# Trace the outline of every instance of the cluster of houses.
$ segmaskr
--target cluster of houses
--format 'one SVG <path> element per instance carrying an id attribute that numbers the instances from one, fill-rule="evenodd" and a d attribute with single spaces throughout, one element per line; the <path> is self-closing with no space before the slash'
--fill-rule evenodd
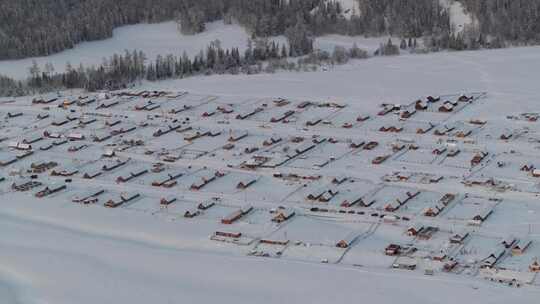
<path id="1" fill-rule="evenodd" d="M 420 191 L 416 190 L 408 190 L 410 191 L 405 191 L 399 194 L 398 197 L 384 205 L 384 210 L 388 212 L 394 212 L 411 200 L 420 194 Z"/>
<path id="2" fill-rule="evenodd" d="M 224 224 L 230 225 L 249 214 L 253 210 L 253 206 L 250 205 L 246 205 L 239 209 L 232 212 L 221 219 L 221 223 Z"/>
<path id="3" fill-rule="evenodd" d="M 156 212 L 174 214 L 185 199 L 171 188 L 180 184 L 190 189 L 193 196 L 205 196 L 222 182 L 213 183 L 226 174 L 221 168 L 178 169 L 179 161 L 191 147 L 195 158 L 222 158 L 228 166 L 226 180 L 234 180 L 230 195 L 259 190 L 265 169 L 281 167 L 269 180 L 299 192 L 301 196 L 291 196 L 301 204 L 295 208 L 282 201 L 285 207 L 272 208 L 263 228 L 271 230 L 289 228 L 306 217 L 318 219 L 324 217 L 354 222 L 360 220 L 399 228 L 399 237 L 376 248 L 379 253 L 393 257 L 391 267 L 412 270 L 423 266 L 413 254 L 419 245 L 436 243 L 441 239 L 453 249 L 467 246 L 476 236 L 475 230 L 493 214 L 494 206 L 483 205 L 467 214 L 460 223 L 466 228 L 450 232 L 438 222 L 461 204 L 456 193 L 443 193 L 414 211 L 428 193 L 408 188 L 382 197 L 373 191 L 367 192 L 353 188 L 345 189 L 351 177 L 340 175 L 332 178 L 331 183 L 325 166 L 344 155 L 366 156 L 366 162 L 376 165 L 399 162 L 402 156 L 414 154 L 411 158 L 425 157 L 432 160 L 420 163 L 427 166 L 447 157 L 454 157 L 454 162 L 463 158 L 473 168 L 487 162 L 488 151 L 475 152 L 469 160 L 466 147 L 448 144 L 452 140 L 472 140 L 473 134 L 487 123 L 477 118 L 466 122 L 447 123 L 447 118 L 475 100 L 475 96 L 437 97 L 429 96 L 407 105 L 384 104 L 376 117 L 358 113 L 338 119 L 344 106 L 337 103 L 294 102 L 281 98 L 266 103 L 240 104 L 213 103 L 210 99 L 182 102 L 187 94 L 156 91 L 126 91 L 105 96 L 83 96 L 66 99 L 48 98 L 32 100 L 36 107 L 59 103 L 66 111 L 75 107 L 87 107 L 83 116 L 74 111 L 64 116 L 54 112 L 38 114 L 37 120 L 51 119 L 51 123 L 38 132 L 31 132 L 15 139 L 8 146 L 8 151 L 0 151 L 0 166 L 8 166 L 28 156 L 45 155 L 62 145 L 73 153 L 68 158 L 81 158 L 83 163 L 71 162 L 63 163 L 57 159 L 24 161 L 27 172 L 38 177 L 11 184 L 12 191 L 28 191 L 36 188 L 35 197 L 46 197 L 62 191 L 74 203 L 86 205 L 100 202 L 106 207 L 112 208 L 145 202 L 144 186 L 150 185 L 163 196 L 151 200 L 160 208 Z M 233 229 L 214 231 L 210 239 L 247 245 L 253 240 L 285 250 L 294 246 L 286 237 L 282 239 L 272 234 L 258 235 L 247 230 L 252 225 L 258 225 L 262 207 L 249 205 L 237 208 L 226 214 L 218 214 L 222 209 L 229 210 L 230 206 L 203 199 L 195 205 L 181 211 L 179 217 L 199 219 L 214 216 L 220 229 Z M 314 126 L 350 128 L 376 125 L 375 134 L 383 139 L 349 139 L 337 136 L 309 136 L 302 132 L 275 133 L 278 123 L 303 123 L 297 126 L 305 131 Z M 507 256 L 528 255 L 532 245 L 532 239 L 508 237 L 479 262 L 482 269 L 500 269 Z M 66 182 L 78 174 L 87 179 L 101 179 L 123 183 L 136 181 L 142 191 L 105 195 L 107 186 L 93 187 L 70 194 L 76 183 L 69 185 L 68 191 L 65 183 L 40 182 L 39 177 Z M 436 184 L 444 178 L 436 173 L 416 173 L 409 168 L 399 168 L 404 171 L 385 175 L 384 182 L 399 182 Z M 441 262 L 444 271 L 454 271 L 463 262 L 448 251 L 437 248 L 426 255 L 434 261 Z M 342 252 L 355 245 L 360 234 L 355 231 L 324 245 Z M 249 125 L 251 119 L 262 126 L 258 129 L 223 129 L 209 123 L 217 117 L 224 118 L 227 124 Z M 437 146 L 419 147 L 414 140 L 402 139 L 410 132 L 413 137 L 436 135 Z M 142 123 L 123 115 L 106 113 L 112 108 L 129 110 L 134 117 L 147 117 Z M 520 169 L 535 177 L 540 177 L 540 168 L 528 162 Z M 85 163 L 83 150 L 93 153 L 95 147 L 106 148 L 96 153 L 97 160 Z M 310 159 L 312 152 L 315 164 L 293 171 L 296 164 Z M 528 266 L 529 272 L 540 272 L 540 262 L 534 258 Z M 516 139 L 516 132 L 509 130 L 497 137 L 504 140 Z M 9 112 L 7 118 L 15 119 L 27 113 Z M 366 166 L 367 169 L 384 171 L 386 166 Z M 477 181 L 474 175 L 466 181 L 473 184 Z M 531 115 L 525 118 L 536 122 L 537 116 Z M 196 179 L 183 185 L 185 177 Z M 341 130 L 346 135 L 355 130 Z M 384 142 L 385 137 L 391 137 L 392 141 Z M 259 170 L 238 172 L 238 169 Z M 334 153 L 344 148 L 344 154 Z M 50 171 L 50 176 L 38 175 Z M 121 155 L 130 155 L 135 161 Z M 488 179 L 485 184 L 496 182 Z"/>
<path id="4" fill-rule="evenodd" d="M 435 205 L 427 207 L 422 211 L 422 215 L 430 217 L 434 217 L 440 214 L 455 198 L 455 194 L 449 193 L 448 193 L 439 199 L 439 200 Z"/>
<path id="5" fill-rule="evenodd" d="M 202 176 L 201 176 L 199 180 L 193 183 L 190 187 L 191 190 L 196 190 L 196 191 L 200 190 L 204 187 L 218 178 L 225 176 L 226 173 L 218 171 L 213 171 L 215 172 L 210 172 L 206 173 Z"/>

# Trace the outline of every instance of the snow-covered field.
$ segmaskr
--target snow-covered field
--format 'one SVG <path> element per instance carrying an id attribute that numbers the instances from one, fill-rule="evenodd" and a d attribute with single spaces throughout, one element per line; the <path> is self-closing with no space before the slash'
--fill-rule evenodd
<path id="1" fill-rule="evenodd" d="M 50 61 L 58 72 L 64 71 L 67 62 L 76 67 L 81 63 L 86 66 L 102 64 L 103 58 L 107 58 L 115 53 L 123 54 L 125 50 L 142 50 L 149 59 L 153 59 L 158 55 L 174 54 L 180 56 L 185 52 L 190 56 L 194 56 L 207 47 L 209 43 L 217 39 L 221 41 L 224 48 L 238 47 L 242 49 L 246 49 L 249 36 L 243 28 L 237 25 L 226 25 L 220 21 L 208 23 L 205 32 L 195 35 L 183 35 L 178 31 L 176 23 L 174 21 L 155 24 L 141 24 L 119 27 L 113 31 L 113 37 L 102 41 L 84 42 L 79 44 L 73 49 L 68 50 L 46 57 L 40 57 L 17 60 L 10 60 L 0 61 L 0 73 L 13 77 L 22 78 L 28 76 L 28 70 L 34 59 L 41 67 Z"/>
<path id="2" fill-rule="evenodd" d="M 528 139 L 540 133 L 538 122 L 506 118 L 528 112 L 540 113 L 537 79 L 540 75 L 540 47 L 487 51 L 413 55 L 357 61 L 323 72 L 201 77 L 144 84 L 143 89 L 189 92 L 150 97 L 91 96 L 80 99 L 84 92 L 68 92 L 48 105 L 32 104 L 32 98 L 0 99 L 0 162 L 13 162 L 0 168 L 0 226 L 0 297 L 8 303 L 169 303 L 173 302 L 274 303 L 280 301 L 319 303 L 347 303 L 360 299 L 378 303 L 464 303 L 533 303 L 540 293 L 538 277 L 518 289 L 482 279 L 477 268 L 510 232 L 520 239 L 529 238 L 533 241 L 521 256 L 506 249 L 495 265 L 526 273 L 533 259 L 540 256 L 540 213 L 538 179 L 519 167 L 536 160 L 539 143 Z M 441 95 L 442 100 L 404 120 L 392 113 L 379 117 L 380 103 L 408 105 L 429 95 Z M 474 120 L 488 121 L 462 139 L 453 133 L 443 136 L 415 133 L 424 122 L 462 127 Z M 383 253 L 390 242 L 418 249 L 402 256 L 417 262 L 415 271 L 390 269 L 398 260 Z M 51 168 L 42 173 L 28 173 L 34 163 L 55 160 L 60 168 L 77 168 L 70 177 L 51 176 Z M 415 222 L 440 229 L 425 241 L 408 236 L 405 231 Z M 445 193 L 459 194 L 435 217 L 423 216 L 424 209 L 434 206 Z M 441 265 L 450 261 L 434 262 L 433 256 L 442 250 L 460 264 L 452 273 L 442 272 Z M 104 189 L 97 202 L 84 207 L 71 201 L 94 189 Z M 468 187 L 463 182 L 492 177 L 511 185 L 500 190 L 487 184 Z M 436 110 L 446 100 L 454 102 L 462 93 L 477 97 L 471 102 L 459 101 L 451 113 Z M 280 225 L 270 220 L 281 206 L 295 211 L 295 216 Z M 229 225 L 220 221 L 249 203 L 255 208 Z M 190 218 L 184 218 L 184 211 L 195 211 L 199 202 L 214 200 L 217 205 Z M 118 200 L 121 193 L 140 196 L 115 208 L 104 208 L 107 199 Z M 164 163 L 162 172 L 146 172 L 122 183 L 117 179 L 155 166 L 158 161 Z M 386 206 L 416 190 L 422 193 L 390 212 Z M 170 188 L 150 185 L 177 172 L 183 173 Z M 359 198 L 377 200 L 370 206 L 341 207 L 343 202 Z M 473 216 L 489 207 L 492 212 L 478 227 L 468 225 Z M 15 191 L 10 185 L 39 180 L 43 185 L 27 191 Z M 471 234 L 461 245 L 451 245 L 448 238 L 464 229 Z M 384 181 L 380 179 L 399 171 L 412 175 L 408 181 Z M 440 182 L 424 182 L 413 177 L 420 172 L 443 176 Z M 66 188 L 42 198 L 34 197 L 39 190 L 66 184 Z M 402 133 L 386 133 L 377 129 L 388 124 L 404 126 Z M 380 143 L 371 150 L 350 147 L 361 140 Z M 238 237 L 209 238 L 216 230 L 243 234 Z M 490 152 L 476 167 L 469 162 L 480 151 Z M 434 156 L 434 148 L 461 149 L 452 159 L 446 150 Z M 114 164 L 114 159 L 129 161 L 116 169 L 106 170 L 101 166 Z M 63 137 L 33 140 L 45 130 Z M 161 209 L 159 199 L 173 196 L 178 200 Z M 259 158 L 271 159 L 255 170 L 247 167 Z M 498 138 L 507 129 L 516 130 L 515 137 L 505 140 Z M 24 157 L 24 140 L 31 142 L 33 154 Z M 112 138 L 94 142 L 93 135 L 112 133 Z M 256 177 L 255 183 L 243 190 L 237 184 Z M 258 108 L 262 109 L 243 120 L 235 116 Z M 100 155 L 110 149 L 117 151 L 112 161 Z M 376 156 L 389 156 L 381 165 L 371 164 Z M 153 133 L 173 127 L 179 128 L 157 137 Z M 102 174 L 86 180 L 82 174 L 97 171 Z M 339 241 L 351 242 L 349 249 L 335 247 Z M 295 112 L 278 122 L 270 122 L 288 111 Z M 259 241 L 290 241 L 286 244 L 261 244 Z M 344 176 L 350 178 L 338 185 L 332 179 Z M 200 181 L 209 182 L 199 190 L 191 189 Z M 364 122 L 355 121 L 359 114 L 371 116 Z M 57 107 L 73 97 L 78 103 Z M 147 103 L 156 108 L 136 110 Z M 256 257 L 272 252 L 273 258 Z M 434 270 L 433 276 L 423 274 L 425 270 Z M 305 100 L 315 103 L 302 108 Z M 75 140 L 61 143 L 69 135 Z M 314 143 L 316 147 L 298 152 Z M 315 126 L 306 123 L 321 119 Z M 262 143 L 275 138 L 275 144 Z M 57 95 L 40 96 L 46 100 Z"/>
<path id="3" fill-rule="evenodd" d="M 122 54 L 127 50 L 141 50 L 147 55 L 148 59 L 155 59 L 157 55 L 165 55 L 172 54 L 180 56 L 185 52 L 190 56 L 194 56 L 207 47 L 212 41 L 221 40 L 221 47 L 228 48 L 237 47 L 241 52 L 246 50 L 250 36 L 244 28 L 238 25 L 227 25 L 220 21 L 208 23 L 205 32 L 194 35 L 183 35 L 178 31 L 176 23 L 171 21 L 157 24 L 141 24 L 119 27 L 113 31 L 113 37 L 99 41 L 85 42 L 78 44 L 73 48 L 50 56 L 0 61 L 0 74 L 19 79 L 23 79 L 29 75 L 29 69 L 35 60 L 40 67 L 44 67 L 46 63 L 52 63 L 56 72 L 63 72 L 68 62 L 74 67 L 78 67 L 81 63 L 85 66 L 98 65 L 103 62 L 103 58 L 107 58 L 115 54 Z M 389 37 L 373 38 L 354 37 L 339 35 L 328 35 L 317 38 L 314 47 L 327 51 L 332 52 L 335 46 L 343 46 L 349 48 L 355 43 L 361 48 L 373 52 L 378 48 L 381 42 L 385 42 Z M 286 37 L 280 36 L 271 39 L 281 44 L 286 43 Z"/>

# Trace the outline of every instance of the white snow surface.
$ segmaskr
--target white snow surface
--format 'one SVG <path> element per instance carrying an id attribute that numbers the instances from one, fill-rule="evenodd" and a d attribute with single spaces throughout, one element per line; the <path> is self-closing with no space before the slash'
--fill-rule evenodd
<path id="1" fill-rule="evenodd" d="M 34 60 L 42 67 L 48 62 L 52 63 L 57 72 L 63 72 L 68 61 L 76 68 L 81 63 L 86 66 L 102 64 L 103 58 L 107 58 L 115 53 L 123 54 L 125 50 L 142 50 L 150 60 L 159 55 L 175 54 L 180 56 L 185 51 L 190 57 L 198 54 L 200 50 L 205 49 L 212 41 L 219 39 L 222 43 L 222 47 L 227 48 L 238 47 L 243 50 L 247 47 L 248 34 L 241 26 L 225 24 L 221 21 L 208 23 L 204 32 L 194 35 L 184 35 L 179 32 L 174 21 L 155 24 L 141 24 L 119 27 L 113 31 L 113 37 L 99 41 L 85 42 L 78 44 L 73 48 L 50 56 L 12 60 L 0 61 L 0 74 L 4 74 L 12 77 L 23 78 L 28 75 L 28 69 Z"/>
<path id="2" fill-rule="evenodd" d="M 276 303 L 284 300 L 297 303 L 348 303 L 358 298 L 369 299 L 375 303 L 395 303 L 395 299 L 402 299 L 403 303 L 454 303 L 458 300 L 482 303 L 487 299 L 492 303 L 506 303 L 511 300 L 526 304 L 535 291 L 502 292 L 498 286 L 461 277 L 440 275 L 435 279 L 422 276 L 388 271 L 372 272 L 368 270 L 291 261 L 283 262 L 277 260 L 227 256 L 185 248 L 187 239 L 166 245 L 157 234 L 152 238 L 145 237 L 145 228 L 134 222 L 128 221 L 120 225 L 111 223 L 112 217 L 90 212 L 78 221 L 108 229 L 118 225 L 120 233 L 107 234 L 91 228 L 83 228 L 55 217 L 38 205 L 28 206 L 3 208 L 0 214 L 0 226 L 4 234 L 0 241 L 0 273 L 7 285 L 0 285 L 0 295 L 5 303 L 176 303 Z M 27 216 L 40 209 L 47 215 Z M 172 228 L 157 222 L 152 222 L 163 229 Z M 180 228 L 176 233 L 186 235 Z"/>
<path id="3" fill-rule="evenodd" d="M 355 61 L 345 66 L 337 66 L 330 71 L 307 73 L 283 72 L 272 74 L 248 75 L 222 75 L 206 77 L 196 77 L 152 83 L 148 83 L 148 86 L 166 89 L 182 88 L 194 92 L 203 92 L 216 94 L 254 96 L 285 96 L 301 99 L 315 98 L 320 99 L 331 99 L 352 104 L 360 102 L 363 107 L 377 108 L 380 102 L 404 103 L 420 96 L 438 92 L 445 94 L 460 92 L 489 91 L 491 100 L 496 102 L 497 113 L 513 113 L 515 104 L 520 104 L 521 110 L 535 112 L 538 98 L 536 79 L 540 68 L 540 47 L 526 47 L 494 50 L 455 52 L 444 52 L 422 55 L 406 55 Z M 485 113 L 488 117 L 495 114 Z"/>
<path id="4" fill-rule="evenodd" d="M 122 54 L 127 50 L 141 50 L 146 54 L 148 59 L 153 60 L 159 55 L 166 55 L 171 54 L 180 56 L 185 51 L 191 58 L 207 47 L 213 40 L 220 40 L 223 48 L 237 47 L 242 53 L 247 47 L 247 43 L 250 35 L 243 27 L 233 24 L 229 25 L 219 21 L 208 23 L 205 32 L 193 35 L 183 35 L 178 31 L 176 23 L 171 21 L 162 23 L 129 25 L 117 28 L 113 32 L 113 37 L 104 40 L 78 43 L 73 49 L 66 50 L 50 56 L 37 57 L 14 60 L 6 60 L 0 61 L 0 74 L 19 79 L 25 79 L 29 74 L 29 69 L 35 60 L 42 69 L 48 63 L 52 63 L 56 72 L 63 72 L 68 62 L 74 67 L 78 67 L 81 63 L 85 66 L 99 65 L 103 62 L 103 58 L 107 58 L 115 54 Z M 316 38 L 315 47 L 332 53 L 335 46 L 343 46 L 349 49 L 355 43 L 361 48 L 371 52 L 375 51 L 381 43 L 387 41 L 388 37 L 366 38 L 359 36 L 328 35 Z M 285 36 L 271 37 L 271 40 L 281 44 L 286 43 Z M 393 42 L 399 42 L 396 38 Z"/>

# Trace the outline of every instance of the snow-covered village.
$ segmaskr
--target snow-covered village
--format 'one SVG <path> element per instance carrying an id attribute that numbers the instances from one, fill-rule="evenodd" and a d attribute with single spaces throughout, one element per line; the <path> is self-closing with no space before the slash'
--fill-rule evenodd
<path id="1" fill-rule="evenodd" d="M 166 12 L 155 11 L 155 20 L 116 25 L 110 37 L 83 39 L 71 48 L 15 55 L 19 39 L 0 46 L 0 303 L 278 303 L 347 303 L 360 300 L 366 303 L 537 303 L 540 293 L 540 51 L 533 41 L 513 41 L 493 34 L 474 3 L 483 1 L 418 1 L 418 7 L 437 5 L 432 21 L 423 20 L 424 33 L 411 35 L 396 31 L 397 25 L 386 20 L 385 30 L 374 32 L 367 21 L 378 16 L 378 7 L 369 0 L 318 1 L 312 0 L 274 1 L 262 14 L 263 23 L 242 15 L 258 10 L 241 0 L 192 3 L 190 12 L 160 0 L 161 7 L 179 11 L 172 21 Z M 289 10 L 310 7 L 305 16 L 282 32 L 265 28 L 267 9 Z M 501 10 L 515 14 L 513 8 L 486 5 L 494 17 Z M 392 10 L 409 5 L 387 4 L 394 18 L 407 18 Z M 10 29 L 0 21 L 0 43 Z M 432 27 L 451 32 L 446 42 Z M 361 33 L 341 32 L 361 24 Z M 319 30 L 331 23 L 333 31 Z M 327 16 L 338 14 L 338 22 Z"/>

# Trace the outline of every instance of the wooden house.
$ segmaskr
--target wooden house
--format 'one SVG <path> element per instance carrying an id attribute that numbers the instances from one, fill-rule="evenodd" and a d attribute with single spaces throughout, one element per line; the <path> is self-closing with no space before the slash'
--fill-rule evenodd
<path id="1" fill-rule="evenodd" d="M 205 177 L 202 177 L 200 180 L 193 183 L 190 188 L 192 190 L 200 190 L 205 186 L 216 179 L 216 176 L 209 176 Z"/>
<path id="2" fill-rule="evenodd" d="M 337 176 L 332 179 L 332 183 L 338 185 L 342 184 L 343 183 L 349 179 L 347 176 L 341 175 L 342 176 Z"/>
<path id="3" fill-rule="evenodd" d="M 116 208 L 126 203 L 134 200 L 139 197 L 140 197 L 140 194 L 136 193 L 122 193 L 118 199 L 116 200 L 111 199 L 104 204 L 105 207 L 112 208 Z"/>
<path id="4" fill-rule="evenodd" d="M 371 117 L 368 115 L 364 115 L 360 114 L 362 115 L 358 115 L 356 119 L 357 122 L 362 122 L 366 121 Z"/>
<path id="5" fill-rule="evenodd" d="M 421 100 L 417 100 L 415 103 L 415 109 L 419 111 L 424 111 L 428 109 L 428 106 L 427 102 Z"/>
<path id="6" fill-rule="evenodd" d="M 385 255 L 391 256 L 395 256 L 399 254 L 401 249 L 401 246 L 397 244 L 389 244 L 385 249 Z"/>
<path id="7" fill-rule="evenodd" d="M 42 190 L 36 193 L 35 196 L 39 198 L 44 197 L 49 195 L 60 191 L 66 189 L 66 185 L 58 185 L 60 186 L 56 186 L 46 187 Z"/>
<path id="8" fill-rule="evenodd" d="M 372 160 L 372 164 L 378 165 L 381 164 L 387 160 L 390 156 L 391 155 L 381 155 L 383 156 L 378 156 Z"/>
<path id="9" fill-rule="evenodd" d="M 218 105 L 216 109 L 222 113 L 225 114 L 229 114 L 234 112 L 234 110 L 232 106 L 230 105 Z"/>
<path id="10" fill-rule="evenodd" d="M 312 102 L 308 101 L 302 101 L 304 102 L 300 102 L 297 106 L 297 108 L 302 109 L 309 107 L 311 104 L 312 106 Z"/>
<path id="11" fill-rule="evenodd" d="M 299 146 L 294 150 L 298 155 L 301 154 L 302 154 L 316 147 L 316 145 L 312 143 L 307 142 Z"/>
<path id="12" fill-rule="evenodd" d="M 439 214 L 441 210 L 434 206 L 430 207 L 426 207 L 422 212 L 423 215 L 426 216 L 431 217 L 435 217 Z"/>
<path id="13" fill-rule="evenodd" d="M 364 196 L 359 200 L 358 204 L 363 207 L 369 207 L 373 205 L 376 201 L 376 199 L 374 197 L 370 196 Z"/>
<path id="14" fill-rule="evenodd" d="M 446 262 L 443 266 L 443 271 L 448 272 L 449 272 L 455 269 L 458 264 L 458 262 L 454 260 Z"/>
<path id="15" fill-rule="evenodd" d="M 424 225 L 420 223 L 415 223 L 407 229 L 407 235 L 411 236 L 415 236 L 421 231 L 424 229 Z"/>
<path id="16" fill-rule="evenodd" d="M 273 222 L 280 223 L 284 222 L 290 219 L 295 215 L 295 211 L 291 209 L 285 209 L 283 210 L 279 210 L 277 211 L 275 216 L 273 217 L 271 221 Z"/>
<path id="17" fill-rule="evenodd" d="M 71 133 L 66 136 L 66 137 L 68 140 L 73 141 L 84 140 L 85 138 L 85 136 L 83 134 L 79 133 Z"/>
<path id="18" fill-rule="evenodd" d="M 510 131 L 506 131 L 504 132 L 500 135 L 500 139 L 503 140 L 508 140 L 512 138 L 513 136 L 512 132 Z"/>
<path id="19" fill-rule="evenodd" d="M 291 103 L 287 100 L 283 98 L 279 98 L 275 100 L 273 100 L 273 103 L 278 107 L 282 107 Z"/>
<path id="20" fill-rule="evenodd" d="M 238 183 L 236 188 L 239 189 L 245 189 L 257 182 L 258 179 L 253 177 L 248 177 L 250 178 L 244 178 L 246 179 L 242 180 Z"/>
<path id="21" fill-rule="evenodd" d="M 407 119 L 411 117 L 416 113 L 416 109 L 411 109 L 413 110 L 405 110 L 401 113 L 400 117 L 403 119 Z"/>
<path id="22" fill-rule="evenodd" d="M 23 151 L 31 152 L 32 148 L 32 145 L 18 142 L 12 142 L 8 144 L 8 147 L 16 150 Z M 21 158 L 18 154 L 17 157 L 17 158 Z"/>
<path id="23" fill-rule="evenodd" d="M 397 152 L 401 151 L 405 148 L 405 144 L 397 142 L 393 143 L 392 142 L 391 147 L 393 152 Z"/>
<path id="24" fill-rule="evenodd" d="M 455 130 L 455 126 L 453 126 L 443 125 L 445 126 L 441 126 L 435 129 L 434 134 L 438 136 L 443 136 L 447 135 L 454 130 Z"/>
<path id="25" fill-rule="evenodd" d="M 87 95 L 86 98 L 79 98 L 78 102 L 77 100 L 77 105 L 81 107 L 89 105 L 97 101 L 96 100 L 95 98 L 89 98 Z"/>
<path id="26" fill-rule="evenodd" d="M 537 166 L 531 163 L 528 163 L 524 165 L 520 168 L 521 171 L 530 172 L 534 170 L 534 169 L 538 167 Z"/>
<path id="27" fill-rule="evenodd" d="M 430 123 L 426 123 L 416 129 L 416 133 L 419 134 L 424 134 L 428 132 L 434 128 L 436 126 L 433 123 L 429 122 Z"/>
<path id="28" fill-rule="evenodd" d="M 447 254 L 441 251 L 437 253 L 432 256 L 432 258 L 433 260 L 442 262 L 443 260 L 447 258 Z"/>
<path id="29" fill-rule="evenodd" d="M 51 176 L 60 176 L 67 177 L 72 176 L 78 173 L 79 171 L 79 170 L 73 167 L 69 167 L 71 168 L 67 168 L 53 169 L 51 172 Z"/>
<path id="30" fill-rule="evenodd" d="M 479 225 L 483 223 L 493 212 L 493 208 L 490 206 L 488 206 L 476 212 L 473 217 L 469 220 L 469 224 L 474 225 Z"/>
<path id="31" fill-rule="evenodd" d="M 236 239 L 241 237 L 242 235 L 242 233 L 238 232 L 232 232 L 216 231 L 214 234 L 214 236 L 230 238 L 236 238 Z"/>
<path id="32" fill-rule="evenodd" d="M 210 208 L 215 205 L 215 202 L 211 201 L 204 201 L 200 203 L 199 204 L 197 207 L 199 210 L 206 210 Z"/>
<path id="33" fill-rule="evenodd" d="M 263 142 L 263 146 L 270 146 L 277 143 L 282 141 L 282 138 L 274 135 L 267 139 Z"/>
<path id="34" fill-rule="evenodd" d="M 454 110 L 454 106 L 450 103 L 446 102 L 438 108 L 439 112 L 443 112 L 448 113 L 453 111 Z"/>
<path id="35" fill-rule="evenodd" d="M 389 126 L 381 126 L 379 129 L 379 131 L 384 132 L 389 132 L 398 133 L 403 131 L 403 127 L 401 126 L 387 125 Z"/>
<path id="36" fill-rule="evenodd" d="M 350 196 L 342 200 L 342 201 L 340 204 L 341 207 L 351 207 L 353 206 L 362 200 L 362 196 L 358 195 L 350 195 Z"/>
<path id="37" fill-rule="evenodd" d="M 451 193 L 445 193 L 439 200 L 439 202 L 446 206 L 452 201 L 455 199 L 456 195 Z"/>
<path id="38" fill-rule="evenodd" d="M 457 156 L 460 152 L 461 151 L 457 148 L 450 148 L 447 153 L 447 157 L 453 157 Z"/>
<path id="39" fill-rule="evenodd" d="M 321 122 L 322 122 L 322 119 L 320 118 L 314 118 L 312 119 L 311 119 L 306 122 L 306 126 L 315 126 Z"/>
<path id="40" fill-rule="evenodd" d="M 532 240 L 528 238 L 522 238 L 524 239 L 519 239 L 519 241 L 514 245 L 513 246 L 511 251 L 512 255 L 521 255 L 529 248 L 532 243 Z"/>
<path id="41" fill-rule="evenodd" d="M 178 199 L 174 196 L 169 196 L 165 197 L 162 197 L 160 200 L 160 205 L 163 207 L 165 207 L 171 204 L 177 200 Z"/>
<path id="42" fill-rule="evenodd" d="M 463 102 L 468 102 L 473 100 L 474 98 L 475 97 L 471 96 L 470 97 L 465 95 L 461 95 L 458 99 L 458 101 Z"/>
<path id="43" fill-rule="evenodd" d="M 273 245 L 284 246 L 288 245 L 290 241 L 289 240 L 267 239 L 262 239 L 261 238 L 260 243 L 264 244 Z"/>
<path id="44" fill-rule="evenodd" d="M 229 214 L 223 218 L 221 219 L 221 223 L 224 224 L 231 224 L 243 217 L 253 210 L 253 207 L 249 206 L 246 206 Z"/>
<path id="45" fill-rule="evenodd" d="M 23 139 L 22 143 L 25 144 L 33 144 L 39 141 L 43 140 L 43 136 L 38 134 L 39 135 L 36 135 Z"/>
<path id="46" fill-rule="evenodd" d="M 283 121 L 296 113 L 295 112 L 294 110 L 288 110 L 278 116 L 272 117 L 270 120 L 270 122 L 274 123 Z"/>
<path id="47" fill-rule="evenodd" d="M 339 191 L 335 189 L 330 189 L 324 193 L 317 199 L 321 202 L 328 202 L 339 193 Z"/>
<path id="48" fill-rule="evenodd" d="M 378 142 L 374 141 L 371 141 L 369 142 L 365 145 L 364 145 L 363 149 L 366 150 L 371 150 L 375 148 L 379 145 Z"/>
<path id="49" fill-rule="evenodd" d="M 97 109 L 105 109 L 110 108 L 114 106 L 119 104 L 119 100 L 117 99 L 113 99 L 111 100 L 106 100 L 101 102 L 96 108 Z"/>
<path id="50" fill-rule="evenodd" d="M 504 247 L 501 246 L 492 251 L 487 257 L 482 260 L 481 268 L 493 268 L 496 264 L 504 255 L 506 251 Z"/>
<path id="51" fill-rule="evenodd" d="M 238 132 L 232 132 L 229 137 L 228 140 L 230 142 L 237 142 L 242 139 L 248 136 L 248 132 L 246 131 L 242 131 Z"/>
<path id="52" fill-rule="evenodd" d="M 265 108 L 257 107 L 256 108 L 240 113 L 236 116 L 236 119 L 243 120 L 248 118 L 258 113 L 263 111 L 264 109 Z"/>
<path id="53" fill-rule="evenodd" d="M 350 143 L 349 147 L 355 149 L 359 148 L 363 146 L 365 142 L 361 140 L 354 140 Z"/>
<path id="54" fill-rule="evenodd" d="M 103 171 L 111 171 L 120 167 L 128 163 L 129 159 L 127 159 L 124 161 L 118 160 L 114 162 L 108 163 L 103 165 L 102 168 Z"/>
<path id="55" fill-rule="evenodd" d="M 488 152 L 479 152 L 475 154 L 471 160 L 471 167 L 473 167 L 480 164 L 487 156 L 488 154 Z"/>
<path id="56" fill-rule="evenodd" d="M 465 231 L 459 231 L 461 232 L 457 232 L 451 235 L 449 239 L 450 243 L 457 244 L 462 244 L 469 235 L 469 232 Z"/>
<path id="57" fill-rule="evenodd" d="M 434 103 L 439 101 L 442 99 L 438 96 L 434 97 L 435 96 L 429 96 L 425 99 L 430 103 Z"/>
<path id="58" fill-rule="evenodd" d="M 517 242 L 517 238 L 512 235 L 507 235 L 501 242 L 501 243 L 506 249 L 510 248 Z"/>
<path id="59" fill-rule="evenodd" d="M 540 272 L 540 264 L 538 260 L 539 259 L 535 259 L 531 264 L 529 267 L 530 272 Z"/>
<path id="60" fill-rule="evenodd" d="M 357 234 L 353 232 L 351 232 L 342 239 L 340 240 L 336 243 L 336 247 L 341 248 L 348 248 L 353 243 L 357 236 Z"/>
<path id="61" fill-rule="evenodd" d="M 401 204 L 397 201 L 391 201 L 384 206 L 384 210 L 388 212 L 394 212 L 398 210 L 401 206 Z"/>
<path id="62" fill-rule="evenodd" d="M 446 147 L 438 147 L 436 148 L 431 152 L 436 155 L 441 155 L 448 150 L 447 149 Z"/>
<path id="63" fill-rule="evenodd" d="M 186 218 L 193 218 L 201 214 L 200 210 L 187 210 L 185 211 L 183 216 Z"/>
<path id="64" fill-rule="evenodd" d="M 415 259 L 414 258 L 403 256 L 405 257 L 400 257 L 396 259 L 396 260 L 392 265 L 393 268 L 409 270 L 413 270 L 416 269 L 417 263 Z"/>
<path id="65" fill-rule="evenodd" d="M 84 173 L 83 176 L 84 179 L 92 179 L 101 175 L 102 173 L 102 171 L 98 170 L 92 170 L 94 171 L 89 171 Z"/>
<path id="66" fill-rule="evenodd" d="M 317 200 L 328 190 L 324 189 L 317 189 L 307 195 L 306 198 L 309 200 Z"/>
<path id="67" fill-rule="evenodd" d="M 488 122 L 486 120 L 476 119 L 473 119 L 469 120 L 469 123 L 475 125 L 484 125 Z"/>
<path id="68" fill-rule="evenodd" d="M 50 114 L 46 113 L 38 113 L 36 117 L 38 120 L 42 120 L 50 117 Z"/>
<path id="69" fill-rule="evenodd" d="M 121 200 L 115 200 L 111 199 L 104 203 L 104 207 L 111 208 L 116 208 L 120 206 L 124 203 L 124 201 L 120 199 Z"/>
<path id="70" fill-rule="evenodd" d="M 439 228 L 437 227 L 432 226 L 429 226 L 425 227 L 420 231 L 418 232 L 417 237 L 418 239 L 423 240 L 428 240 L 432 238 L 435 233 L 439 231 Z"/>

